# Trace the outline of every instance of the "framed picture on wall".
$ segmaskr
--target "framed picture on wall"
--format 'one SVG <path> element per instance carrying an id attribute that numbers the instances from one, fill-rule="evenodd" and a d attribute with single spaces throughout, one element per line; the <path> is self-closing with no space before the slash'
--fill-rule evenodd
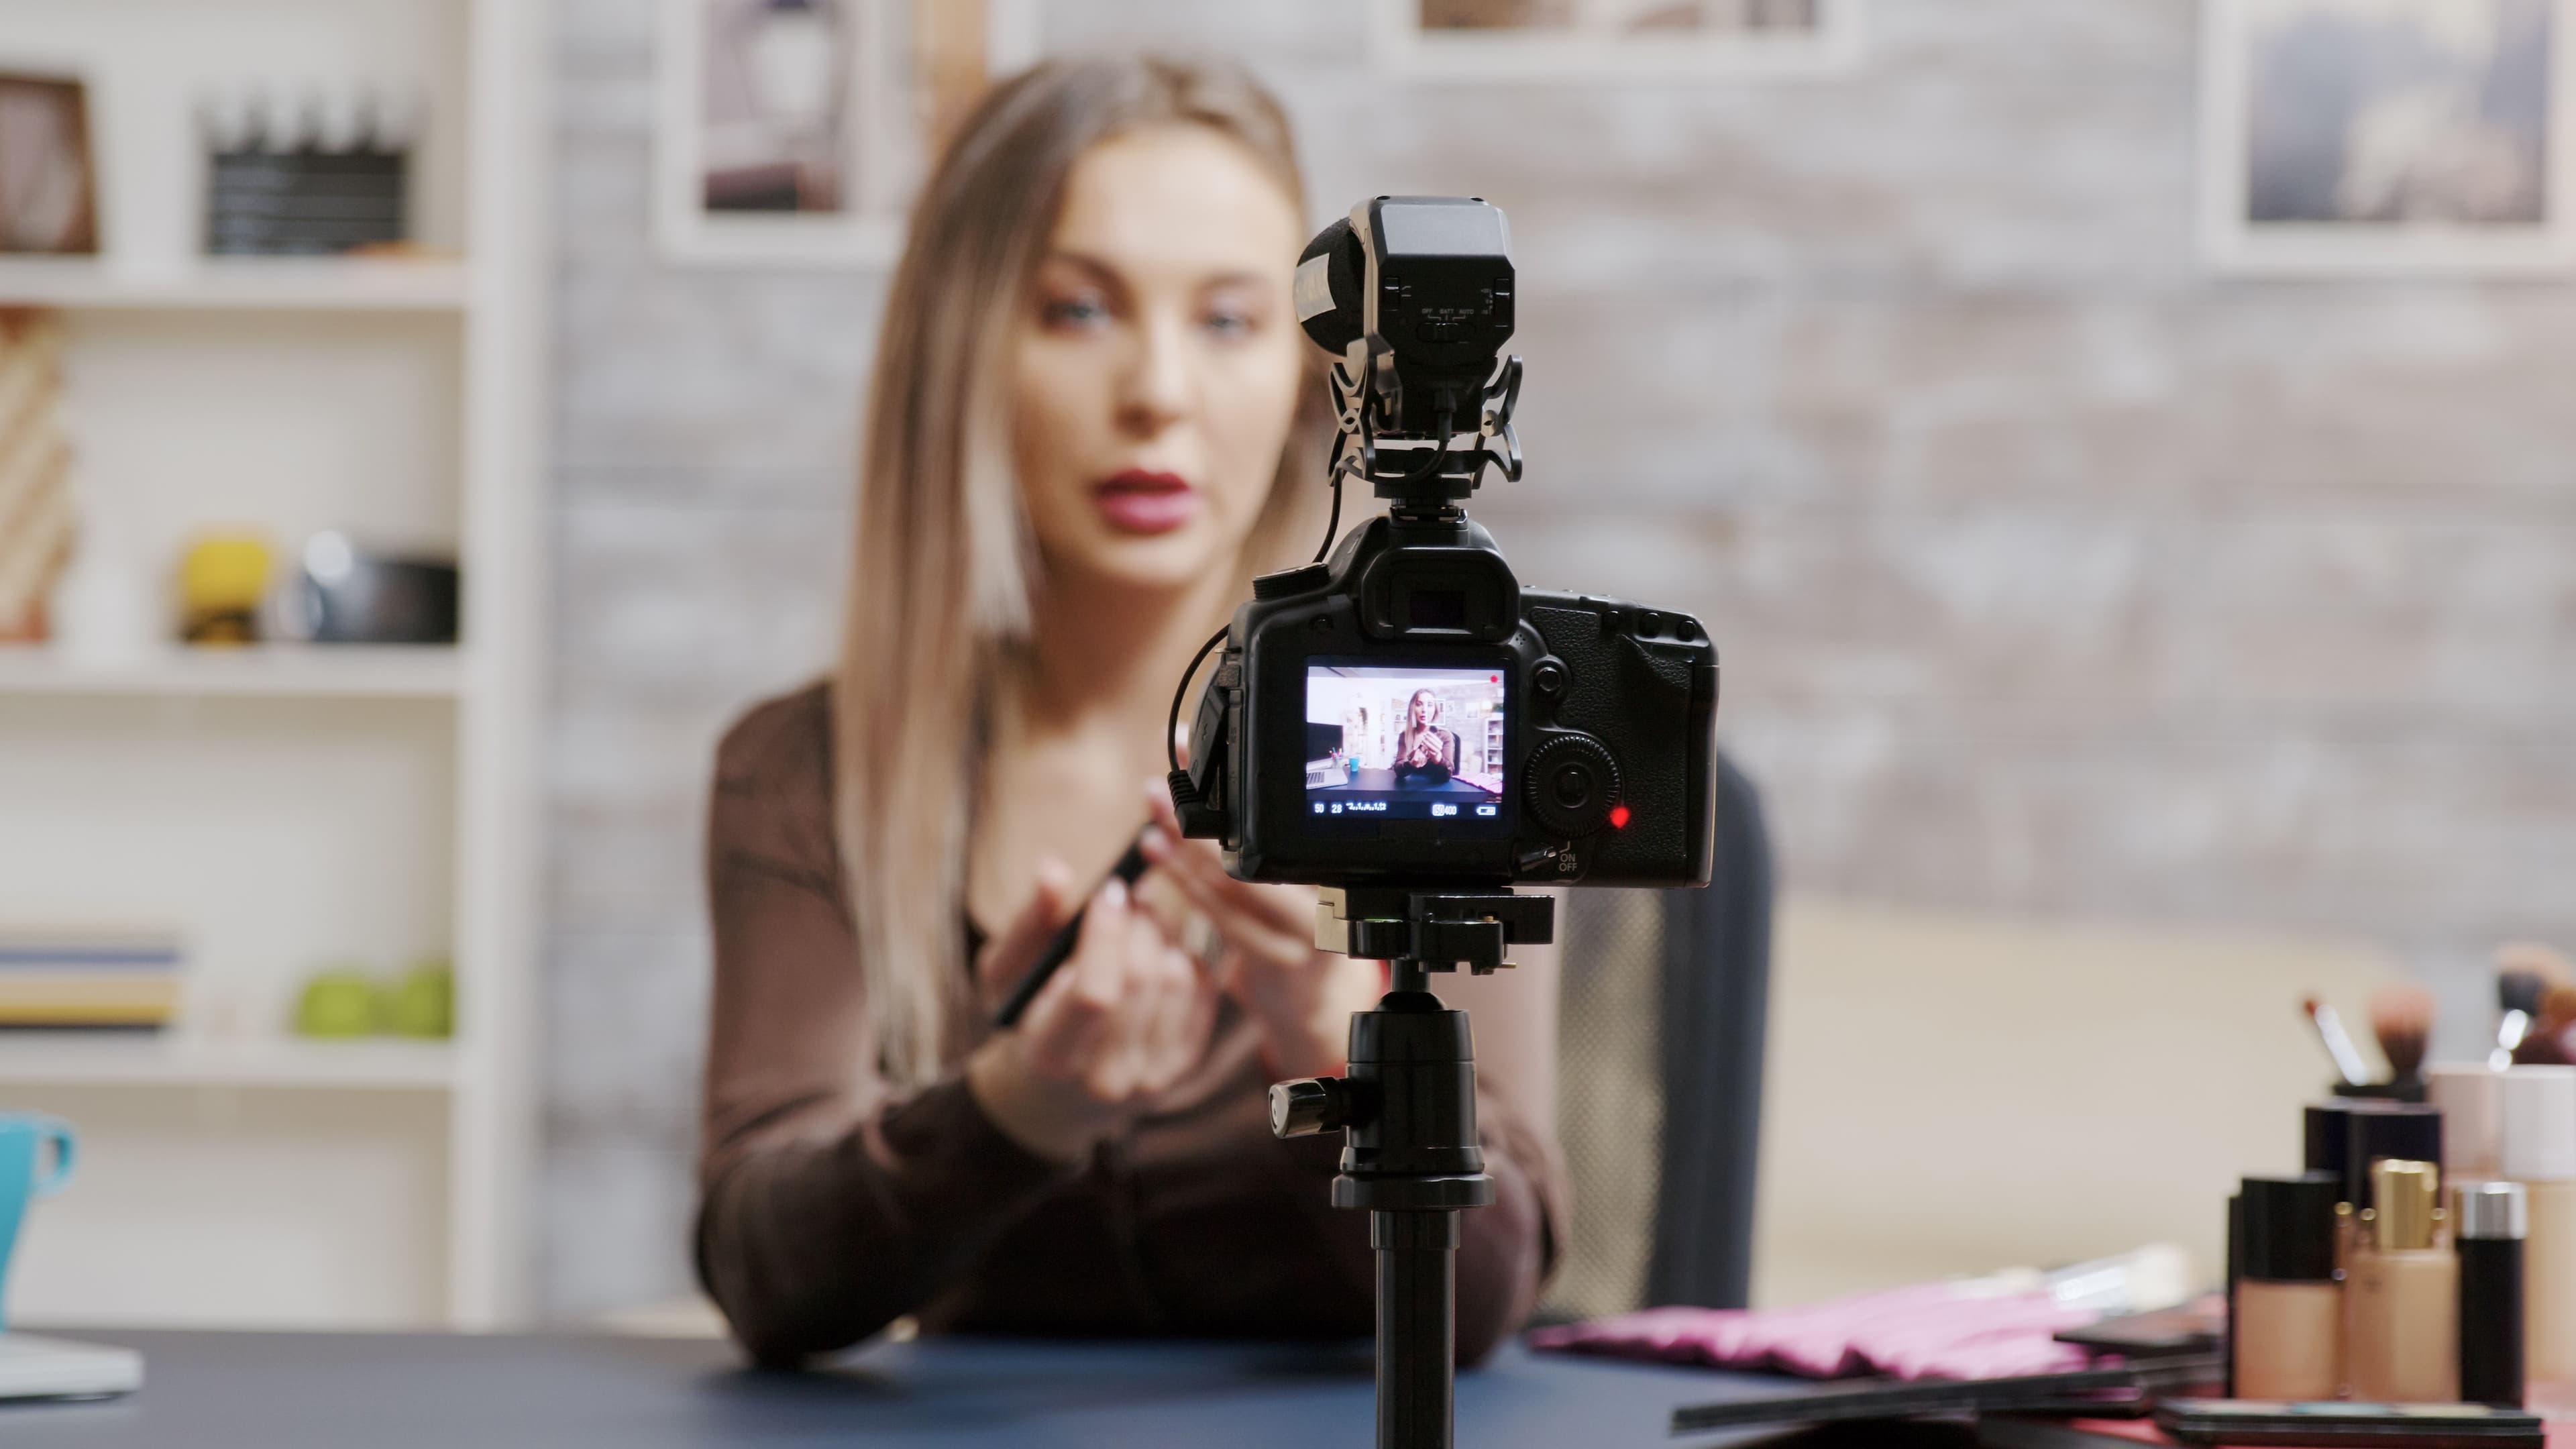
<path id="1" fill-rule="evenodd" d="M 664 255 L 686 264 L 886 265 L 899 251 L 904 213 L 926 163 L 927 149 L 979 94 L 989 74 L 1024 63 L 1030 45 L 1027 0 L 661 0 L 654 190 L 655 230 Z"/>
<path id="2" fill-rule="evenodd" d="M 0 252 L 22 254 L 87 255 L 97 252 L 96 187 L 84 86 L 78 79 L 0 71 Z"/>
<path id="3" fill-rule="evenodd" d="M 2208 0 L 2204 10 L 2201 151 L 2201 235 L 2206 256 L 2224 270 L 2269 273 L 2465 273 L 2557 270 L 2576 261 L 2576 111 L 2567 92 L 2576 37 L 2567 0 Z"/>
<path id="4" fill-rule="evenodd" d="M 1373 0 L 1373 51 L 1384 68 L 1408 75 L 1469 80 L 1695 79 L 1833 74 L 1856 66 L 1860 48 L 1861 0 Z"/>

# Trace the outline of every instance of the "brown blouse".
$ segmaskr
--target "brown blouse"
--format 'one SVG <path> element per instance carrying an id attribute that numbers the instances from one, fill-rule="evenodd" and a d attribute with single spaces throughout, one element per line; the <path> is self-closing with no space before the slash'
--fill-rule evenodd
<path id="1" fill-rule="evenodd" d="M 1272 1139 L 1256 1027 L 1226 1003 L 1202 1063 L 1132 1126 L 1072 1167 L 1027 1152 L 987 1119 L 956 1068 L 930 1087 L 901 1097 L 879 1076 L 833 826 L 828 692 L 821 684 L 757 707 L 730 730 L 719 750 L 707 848 L 715 972 L 695 1242 L 698 1275 L 754 1358 L 778 1363 L 847 1346 L 912 1313 L 925 1329 L 1056 1335 L 1351 1336 L 1371 1331 L 1373 1275 L 1365 1214 L 1328 1205 L 1339 1139 Z M 1457 1316 L 1461 1360 L 1479 1359 L 1527 1316 L 1554 1257 L 1562 1194 L 1546 1146 L 1497 1094 L 1480 1089 L 1477 1113 L 1496 1204 L 1462 1214 Z"/>

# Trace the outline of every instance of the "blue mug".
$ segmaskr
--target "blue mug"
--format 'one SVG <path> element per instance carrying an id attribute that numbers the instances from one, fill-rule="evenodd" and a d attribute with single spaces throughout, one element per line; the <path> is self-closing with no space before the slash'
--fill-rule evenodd
<path id="1" fill-rule="evenodd" d="M 29 1113 L 0 1113 L 0 1308 L 5 1308 L 5 1291 L 10 1254 L 25 1207 L 32 1200 L 58 1191 L 69 1177 L 75 1157 L 74 1136 L 69 1124 L 55 1117 Z M 39 1164 L 48 1143 L 52 1148 L 50 1169 L 40 1173 Z"/>

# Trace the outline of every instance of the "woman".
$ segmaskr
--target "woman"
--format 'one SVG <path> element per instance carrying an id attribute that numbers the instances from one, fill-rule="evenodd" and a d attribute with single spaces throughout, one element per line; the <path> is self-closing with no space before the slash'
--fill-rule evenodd
<path id="1" fill-rule="evenodd" d="M 925 187 L 892 288 L 870 395 L 844 653 L 828 682 L 755 709 L 721 745 L 711 818 L 709 870 L 716 964 L 696 1244 L 700 1277 L 755 1357 L 777 1363 L 849 1344 L 910 1313 L 927 1328 L 1031 1333 L 1358 1334 L 1370 1329 L 1372 1272 L 1364 1216 L 1328 1205 L 1336 1143 L 1270 1139 L 1263 1087 L 1340 1063 L 1348 1018 L 1382 989 L 1381 968 L 1312 949 L 1313 892 L 1233 882 L 1205 842 L 1181 842 L 1160 785 L 1165 713 L 1185 662 L 1263 569 L 1299 560 L 1316 539 L 1320 467 L 1294 437 L 1311 376 L 1288 285 L 1305 230 L 1287 127 L 1272 101 L 1237 71 L 1145 61 L 1051 63 L 998 88 L 967 121 Z M 1462 1357 L 1478 1357 L 1526 1314 L 1554 1251 L 1557 1189 L 1543 1117 L 1553 981 L 1542 974 L 1476 1005 L 1489 1082 L 1478 1108 L 1497 1204 L 1463 1215 L 1458 1318 Z M 1140 827 L 1152 869 L 1132 893 L 1111 882 L 1090 895 L 1077 949 L 1011 1032 L 990 1031 L 989 1015 Z M 1182 949 L 1195 919 L 1215 941 L 1203 955 Z"/>
<path id="2" fill-rule="evenodd" d="M 1398 739 L 1394 772 L 1398 783 L 1438 785 L 1447 782 L 1458 768 L 1459 748 L 1455 733 L 1436 726 L 1440 708 L 1439 699 L 1428 689 L 1418 689 L 1412 696 L 1406 711 L 1407 722 Z"/>

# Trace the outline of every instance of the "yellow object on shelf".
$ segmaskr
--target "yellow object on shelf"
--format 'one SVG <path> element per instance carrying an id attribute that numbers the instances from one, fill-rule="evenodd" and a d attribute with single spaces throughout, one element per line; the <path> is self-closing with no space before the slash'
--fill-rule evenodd
<path id="1" fill-rule="evenodd" d="M 428 958 L 417 962 L 388 988 L 383 1003 L 385 1029 L 394 1035 L 425 1039 L 446 1039 L 454 1033 L 454 981 L 452 965 L 444 958 Z"/>
<path id="2" fill-rule="evenodd" d="M 316 1038 L 349 1038 L 373 1035 L 383 1028 L 383 1011 L 378 983 L 360 967 L 350 964 L 323 969 L 309 978 L 298 995 L 293 1023 L 297 1035 Z"/>
<path id="3" fill-rule="evenodd" d="M 182 557 L 179 581 L 183 639 L 194 645 L 233 645 L 257 642 L 259 610 L 268 588 L 273 555 L 266 538 L 249 532 L 201 534 Z"/>

